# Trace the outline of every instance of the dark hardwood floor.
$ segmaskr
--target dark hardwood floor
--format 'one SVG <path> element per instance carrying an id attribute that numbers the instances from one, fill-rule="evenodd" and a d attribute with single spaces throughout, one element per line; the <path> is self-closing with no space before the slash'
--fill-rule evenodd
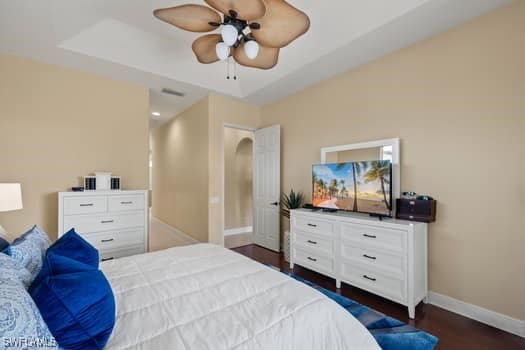
<path id="1" fill-rule="evenodd" d="M 374 295 L 349 285 L 343 284 L 341 289 L 335 289 L 335 280 L 296 265 L 293 272 L 297 275 L 319 285 L 372 308 L 387 315 L 398 319 L 434 335 L 440 339 L 436 349 L 469 349 L 484 350 L 503 349 L 507 350 L 514 349 L 525 349 L 525 339 L 508 333 L 429 304 L 421 304 L 417 307 L 415 320 L 409 320 L 407 309 L 401 305 Z M 280 268 L 290 271 L 289 264 L 284 261 L 283 255 L 268 250 L 255 245 L 248 246 L 232 249 L 262 263 L 268 263 Z"/>

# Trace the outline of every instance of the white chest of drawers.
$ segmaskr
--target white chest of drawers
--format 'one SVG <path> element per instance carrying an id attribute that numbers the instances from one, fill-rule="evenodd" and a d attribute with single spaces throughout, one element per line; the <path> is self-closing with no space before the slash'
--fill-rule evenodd
<path id="1" fill-rule="evenodd" d="M 148 246 L 148 202 L 147 197 L 148 191 L 86 192 L 59 192 L 59 229 L 58 236 L 61 236 L 72 228 L 85 239 L 99 250 L 100 259 L 104 261 L 147 252 Z"/>
<path id="2" fill-rule="evenodd" d="M 291 212 L 291 253 L 290 268 L 297 264 L 331 277 L 335 279 L 338 289 L 342 281 L 407 306 L 410 318 L 414 318 L 416 305 L 427 297 L 428 289 L 427 264 L 428 266 L 427 249 L 428 230 L 427 224 L 389 219 L 383 221 L 360 214 L 346 213 L 332 213 L 314 212 L 310 210 L 299 209 Z"/>

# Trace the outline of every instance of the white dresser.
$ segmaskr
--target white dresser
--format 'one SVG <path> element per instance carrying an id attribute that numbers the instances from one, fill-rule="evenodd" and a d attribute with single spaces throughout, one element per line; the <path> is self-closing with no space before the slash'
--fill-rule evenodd
<path id="1" fill-rule="evenodd" d="M 59 192 L 59 237 L 72 228 L 95 247 L 99 250 L 100 260 L 104 261 L 147 252 L 148 246 L 148 191 L 141 191 L 65 192 Z"/>
<path id="2" fill-rule="evenodd" d="M 344 282 L 407 306 L 410 318 L 414 318 L 416 305 L 427 297 L 428 289 L 427 269 L 428 265 L 427 250 L 428 228 L 427 224 L 391 219 L 380 220 L 363 214 L 314 212 L 306 209 L 298 209 L 291 212 L 291 253 L 290 268 L 297 264 L 336 279 L 337 289 Z"/>

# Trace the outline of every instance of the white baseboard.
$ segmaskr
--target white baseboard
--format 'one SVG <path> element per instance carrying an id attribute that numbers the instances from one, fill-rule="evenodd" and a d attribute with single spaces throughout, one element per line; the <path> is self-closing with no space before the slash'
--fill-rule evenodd
<path id="1" fill-rule="evenodd" d="M 225 230 L 224 231 L 224 236 L 234 235 L 236 234 L 249 233 L 253 232 L 253 227 L 251 226 L 246 226 L 248 227 L 243 227 Z"/>
<path id="2" fill-rule="evenodd" d="M 471 304 L 437 293 L 429 291 L 428 299 L 429 303 L 439 307 L 458 314 L 502 330 L 525 338 L 525 321 L 516 319 L 506 315 L 499 313 Z"/>
<path id="3" fill-rule="evenodd" d="M 200 243 L 199 241 L 189 235 L 178 229 L 169 225 L 166 223 L 152 216 L 151 215 L 150 220 L 161 226 L 168 232 L 172 234 L 177 236 L 177 238 L 185 243 L 190 244 L 195 244 Z"/>

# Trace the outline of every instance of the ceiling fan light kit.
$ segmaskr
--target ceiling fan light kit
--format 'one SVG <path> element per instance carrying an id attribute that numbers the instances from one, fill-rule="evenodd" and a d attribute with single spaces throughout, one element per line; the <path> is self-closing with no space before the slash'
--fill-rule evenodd
<path id="1" fill-rule="evenodd" d="M 216 44 L 216 53 L 219 59 L 222 60 L 226 60 L 230 55 L 230 46 L 229 46 L 224 42 L 221 41 Z"/>
<path id="2" fill-rule="evenodd" d="M 193 32 L 211 32 L 220 27 L 220 34 L 208 34 L 200 37 L 195 40 L 192 47 L 198 61 L 204 64 L 208 64 L 223 60 L 228 60 L 231 55 L 235 62 L 243 66 L 261 69 L 272 69 L 278 62 L 280 49 L 288 45 L 293 41 L 308 31 L 310 24 L 308 16 L 283 0 L 204 0 L 210 7 L 200 5 L 190 4 L 155 10 L 154 14 L 158 19 L 182 29 Z"/>

